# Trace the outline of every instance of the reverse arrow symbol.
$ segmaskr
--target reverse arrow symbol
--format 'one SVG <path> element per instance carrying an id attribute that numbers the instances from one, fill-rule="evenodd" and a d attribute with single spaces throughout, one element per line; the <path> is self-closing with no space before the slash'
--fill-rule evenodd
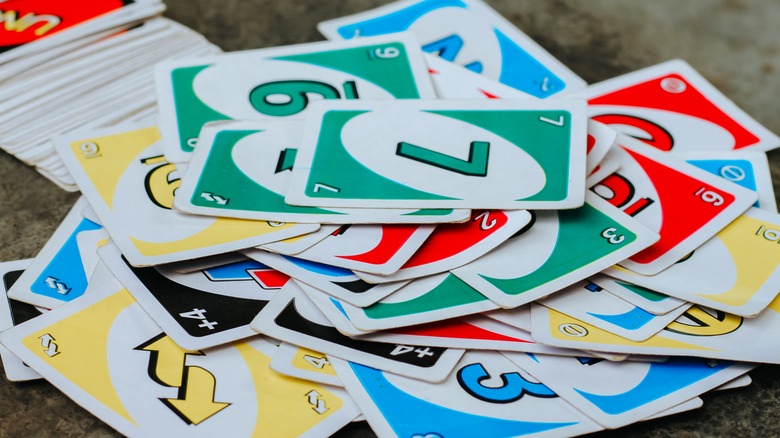
<path id="1" fill-rule="evenodd" d="M 197 425 L 229 406 L 231 404 L 215 401 L 216 380 L 212 374 L 205 369 L 195 366 L 187 366 L 184 371 L 183 382 L 176 399 L 160 399 L 186 423 Z"/>
<path id="2" fill-rule="evenodd" d="M 219 205 L 227 205 L 229 201 L 229 199 L 227 199 L 221 196 L 207 192 L 202 192 L 201 197 L 210 202 L 214 202 Z"/>
<path id="3" fill-rule="evenodd" d="M 316 390 L 312 390 L 305 395 L 308 397 L 308 402 L 313 406 L 312 409 L 316 412 L 321 415 L 325 413 L 328 409 L 326 406 L 326 401 L 318 398 L 321 396 Z"/>
<path id="4" fill-rule="evenodd" d="M 38 338 L 41 339 L 41 345 L 44 349 L 46 353 L 50 358 L 59 354 L 57 344 L 52 341 L 56 340 L 50 334 L 46 333 Z"/>
<path id="5" fill-rule="evenodd" d="M 60 282 L 56 277 L 49 276 L 44 280 L 48 287 L 52 289 L 55 289 L 58 293 L 62 295 L 66 295 L 71 289 L 67 287 L 66 283 Z"/>

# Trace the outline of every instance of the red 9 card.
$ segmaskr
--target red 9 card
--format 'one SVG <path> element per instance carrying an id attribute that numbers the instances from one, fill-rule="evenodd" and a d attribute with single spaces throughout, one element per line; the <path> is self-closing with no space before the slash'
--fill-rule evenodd
<path id="1" fill-rule="evenodd" d="M 749 208 L 757 197 L 756 193 L 654 149 L 641 142 L 621 135 L 615 148 L 620 164 L 620 170 L 610 175 L 592 188 L 594 192 L 644 225 L 660 234 L 660 241 L 619 264 L 643 275 L 653 275 L 672 265 L 710 238 Z"/>
<path id="2" fill-rule="evenodd" d="M 88 1 L 62 0 L 8 0 L 0 3 L 0 17 L 3 24 L 0 28 L 0 53 L 4 52 L 25 44 L 48 37 L 61 31 L 89 21 L 95 18 L 120 9 L 136 2 L 132 0 L 92 0 Z"/>
<path id="3" fill-rule="evenodd" d="M 751 150 L 765 151 L 780 146 L 780 139 L 739 108 L 683 60 L 673 60 L 589 86 L 581 96 L 588 99 L 588 113 L 592 119 L 611 126 L 622 133 L 643 141 L 660 150 L 676 152 Z"/>

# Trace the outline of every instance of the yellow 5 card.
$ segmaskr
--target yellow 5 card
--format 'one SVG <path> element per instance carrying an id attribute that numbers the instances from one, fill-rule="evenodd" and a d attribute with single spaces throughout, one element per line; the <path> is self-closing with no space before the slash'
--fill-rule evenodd
<path id="1" fill-rule="evenodd" d="M 269 366 L 277 347 L 259 338 L 203 351 L 188 351 L 179 347 L 159 329 L 127 292 L 115 283 L 106 283 L 92 293 L 3 333 L 1 340 L 9 349 L 75 401 L 126 436 L 206 437 L 221 436 L 260 437 L 329 436 L 349 422 L 360 413 L 345 391 L 282 375 L 271 370 Z"/>
<path id="2" fill-rule="evenodd" d="M 190 259 L 252 247 L 316 231 L 320 225 L 240 220 L 187 215 L 171 209 L 175 192 L 181 183 L 178 168 L 164 159 L 159 131 L 154 127 L 125 126 L 119 128 L 70 134 L 55 141 L 56 147 L 71 174 L 109 233 L 130 263 L 135 266 L 146 266 Z"/>
<path id="3" fill-rule="evenodd" d="M 755 318 L 749 319 L 695 305 L 657 334 L 641 342 L 632 341 L 540 305 L 532 305 L 532 335 L 538 342 L 558 347 L 627 354 L 685 356 L 752 362 L 780 364 L 780 339 L 777 335 L 780 330 L 780 299 L 775 299 L 764 312 Z"/>
<path id="4" fill-rule="evenodd" d="M 780 215 L 756 208 L 751 208 L 708 241 L 674 265 L 653 276 L 646 276 L 634 273 L 618 266 L 605 270 L 606 274 L 637 285 L 684 300 L 745 317 L 753 317 L 762 311 L 780 292 Z"/>

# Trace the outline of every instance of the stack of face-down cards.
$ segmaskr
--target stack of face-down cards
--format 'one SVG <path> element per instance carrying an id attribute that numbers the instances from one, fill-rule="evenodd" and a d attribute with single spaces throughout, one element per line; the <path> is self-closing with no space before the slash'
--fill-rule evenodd
<path id="1" fill-rule="evenodd" d="M 575 436 L 700 408 L 704 392 L 750 385 L 747 373 L 757 363 L 780 363 L 778 282 L 780 223 L 764 151 L 780 145 L 780 140 L 729 101 L 685 62 L 673 61 L 590 86 L 482 2 L 413 0 L 320 24 L 331 41 L 162 61 L 155 68 L 158 115 L 103 128 L 83 127 L 53 139 L 59 157 L 83 195 L 35 259 L 1 264 L 8 306 L 0 306 L 4 365 L 11 381 L 43 377 L 124 435 L 329 436 L 351 421 L 364 420 L 381 437 Z"/>
<path id="2" fill-rule="evenodd" d="M 217 53 L 218 49 L 210 44 L 199 34 L 179 24 L 163 18 L 153 18 L 165 8 L 158 0 L 97 0 L 87 6 L 75 1 L 53 1 L 9 0 L 0 4 L 0 15 L 5 26 L 0 28 L 0 103 L 0 147 L 23 161 L 66 190 L 79 190 L 49 142 L 54 136 L 86 127 L 102 127 L 154 114 L 155 101 L 152 65 L 160 60 Z"/>

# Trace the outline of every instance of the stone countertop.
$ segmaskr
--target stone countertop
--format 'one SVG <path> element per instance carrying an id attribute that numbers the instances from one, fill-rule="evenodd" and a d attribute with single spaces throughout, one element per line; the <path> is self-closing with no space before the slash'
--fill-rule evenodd
<path id="1" fill-rule="evenodd" d="M 624 0 L 485 0 L 507 18 L 588 82 L 593 83 L 674 58 L 683 58 L 746 111 L 774 132 L 780 132 L 780 79 L 774 70 L 780 68 L 780 2 L 763 0 L 655 0 L 651 2 Z M 323 40 L 315 25 L 320 21 L 362 11 L 388 2 L 380 0 L 167 0 L 167 16 L 195 29 L 227 51 L 258 48 Z M 780 379 L 773 377 L 780 368 L 766 365 L 750 373 L 754 381 L 750 387 L 705 395 L 702 409 L 595 435 L 602 436 L 661 437 L 780 436 L 780 423 L 774 413 L 780 411 Z M 0 154 L 0 262 L 35 256 L 79 196 L 64 192 L 8 154 Z M 13 385 L 0 377 L 0 437 L 110 437 L 119 435 L 43 380 Z M 365 422 L 354 423 L 338 433 L 339 437 L 374 437 Z M 780 181 L 780 152 L 768 153 L 775 187 Z"/>

